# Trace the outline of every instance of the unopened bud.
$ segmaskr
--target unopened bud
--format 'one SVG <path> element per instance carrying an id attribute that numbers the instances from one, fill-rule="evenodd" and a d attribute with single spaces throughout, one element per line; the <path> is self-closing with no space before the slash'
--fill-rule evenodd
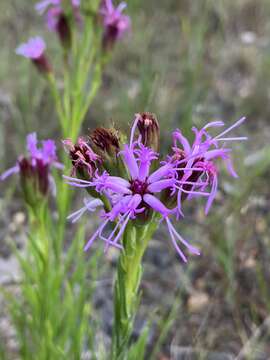
<path id="1" fill-rule="evenodd" d="M 141 136 L 141 140 L 143 144 L 144 145 L 151 148 L 155 151 L 159 151 L 160 133 L 159 125 L 155 114 L 148 112 L 145 112 L 138 114 L 138 118 L 137 116 L 138 121 L 137 126 Z"/>
<path id="2" fill-rule="evenodd" d="M 120 149 L 120 139 L 117 130 L 113 129 L 102 128 L 100 127 L 101 128 L 97 128 L 91 133 L 90 134 L 90 138 L 93 144 L 93 146 L 96 152 L 102 157 L 107 156 L 111 157 L 112 156 L 116 156 Z"/>
<path id="3" fill-rule="evenodd" d="M 120 159 L 117 155 L 119 153 L 122 142 L 120 133 L 116 129 L 110 128 L 112 129 L 102 128 L 96 128 L 90 135 L 91 145 L 95 152 L 99 155 L 102 160 L 103 167 L 107 170 L 114 171 L 118 168 Z"/>
<path id="4" fill-rule="evenodd" d="M 45 54 L 43 54 L 43 55 L 36 59 L 33 59 L 32 61 L 33 63 L 41 73 L 46 74 L 48 74 L 52 72 L 52 68 Z"/>
<path id="5" fill-rule="evenodd" d="M 73 166 L 72 171 L 72 175 L 76 175 L 83 179 L 88 180 L 92 178 L 97 168 L 99 163 L 101 162 L 101 158 L 94 152 L 90 146 L 88 141 L 80 136 L 76 144 L 73 144 L 71 140 L 69 139 L 63 141 L 65 148 L 68 152 Z"/>
<path id="6" fill-rule="evenodd" d="M 124 3 L 120 4 L 119 6 L 115 8 L 111 0 L 107 1 L 101 0 L 100 12 L 103 22 L 104 31 L 103 36 L 103 43 L 102 43 L 104 51 L 110 51 L 118 40 L 122 39 L 125 33 L 130 30 L 131 22 L 129 16 L 121 14 L 125 7 Z"/>
<path id="7" fill-rule="evenodd" d="M 56 26 L 58 35 L 61 42 L 61 43 L 65 49 L 69 49 L 71 46 L 71 34 L 70 25 L 66 15 L 63 12 L 59 17 L 58 21 Z"/>
<path id="8" fill-rule="evenodd" d="M 49 173 L 49 166 L 42 161 L 42 159 L 36 159 L 33 165 L 30 160 L 26 158 L 22 158 L 18 161 L 20 172 L 20 178 L 24 199 L 29 205 L 33 208 L 40 205 L 41 201 L 46 200 L 49 190 L 50 186 Z"/>

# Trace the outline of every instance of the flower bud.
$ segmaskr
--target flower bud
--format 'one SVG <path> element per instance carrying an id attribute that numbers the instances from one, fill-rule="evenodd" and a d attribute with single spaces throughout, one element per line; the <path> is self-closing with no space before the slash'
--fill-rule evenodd
<path id="1" fill-rule="evenodd" d="M 67 17 L 63 12 L 59 17 L 57 21 L 56 28 L 60 41 L 64 49 L 68 50 L 71 46 L 71 34 L 70 25 Z"/>
<path id="2" fill-rule="evenodd" d="M 73 144 L 71 140 L 69 139 L 64 140 L 63 143 L 65 148 L 68 152 L 73 165 L 72 172 L 72 176 L 76 175 L 83 179 L 88 180 L 92 178 L 100 163 L 102 162 L 100 156 L 95 153 L 90 146 L 88 141 L 80 136 L 76 144 Z"/>
<path id="3" fill-rule="evenodd" d="M 121 160 L 118 156 L 122 142 L 120 133 L 116 130 L 112 128 L 113 129 L 101 128 L 97 128 L 92 132 L 90 134 L 90 138 L 92 147 L 97 154 L 99 155 L 102 160 L 103 167 L 107 170 L 114 172 L 118 170 L 120 165 Z"/>
<path id="4" fill-rule="evenodd" d="M 35 164 L 32 164 L 30 160 L 26 158 L 22 157 L 18 161 L 21 186 L 25 202 L 33 208 L 39 207 L 41 202 L 46 200 L 50 187 L 49 174 L 49 165 L 43 162 L 42 159 L 36 159 Z"/>
<path id="5" fill-rule="evenodd" d="M 144 145 L 151 148 L 155 151 L 159 151 L 160 133 L 159 125 L 155 114 L 148 112 L 144 112 L 137 115 L 138 122 L 137 126 L 139 131 L 142 138 L 141 140 L 143 144 Z"/>
<path id="6" fill-rule="evenodd" d="M 103 35 L 103 43 L 102 43 L 104 51 L 110 51 L 118 40 L 122 39 L 125 33 L 130 30 L 131 22 L 129 16 L 122 14 L 122 13 L 126 6 L 124 2 L 120 3 L 117 7 L 114 7 L 112 0 L 102 0 L 101 2 L 100 11 L 99 11 L 103 21 L 104 32 Z"/>

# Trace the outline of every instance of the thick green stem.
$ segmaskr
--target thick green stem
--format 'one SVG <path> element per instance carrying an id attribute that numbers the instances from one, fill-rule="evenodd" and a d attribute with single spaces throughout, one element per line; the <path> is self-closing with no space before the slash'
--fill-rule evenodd
<path id="1" fill-rule="evenodd" d="M 116 360 L 123 360 L 127 359 L 129 341 L 132 333 L 134 321 L 140 299 L 139 286 L 140 286 L 142 271 L 142 259 L 150 239 L 157 227 L 156 221 L 141 227 L 136 227 L 131 221 L 127 226 L 123 236 L 123 243 L 124 249 L 121 254 L 119 259 L 114 291 L 114 327 L 112 345 L 112 354 L 111 359 Z"/>

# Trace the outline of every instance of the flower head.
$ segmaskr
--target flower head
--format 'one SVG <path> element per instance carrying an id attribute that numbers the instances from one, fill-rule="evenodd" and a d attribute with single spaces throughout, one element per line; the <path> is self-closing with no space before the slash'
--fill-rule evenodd
<path id="1" fill-rule="evenodd" d="M 41 37 L 37 36 L 36 37 L 30 38 L 27 43 L 24 43 L 19 46 L 16 50 L 16 54 L 32 60 L 33 62 L 38 68 L 41 72 L 47 73 L 51 71 L 51 67 L 45 55 L 46 45 L 44 41 Z"/>
<path id="2" fill-rule="evenodd" d="M 39 2 L 35 5 L 35 7 L 36 11 L 41 15 L 45 13 L 50 7 L 60 7 L 62 2 L 62 0 L 43 0 Z M 79 8 L 80 6 L 80 0 L 70 0 L 71 5 L 75 8 Z"/>
<path id="3" fill-rule="evenodd" d="M 129 16 L 123 15 L 122 12 L 126 7 L 126 3 L 122 2 L 116 7 L 114 7 L 112 0 L 103 0 L 101 4 L 100 13 L 103 19 L 104 32 L 103 39 L 103 44 L 105 49 L 111 48 L 115 42 L 121 39 L 126 32 L 130 29 L 131 23 Z"/>
<path id="4" fill-rule="evenodd" d="M 37 37 L 30 38 L 28 42 L 20 45 L 16 50 L 17 54 L 33 60 L 36 60 L 43 56 L 46 48 L 46 44 L 42 38 L 37 36 Z"/>
<path id="5" fill-rule="evenodd" d="M 41 146 L 39 146 L 36 133 L 32 133 L 27 136 L 26 142 L 27 154 L 26 156 L 20 156 L 14 166 L 6 171 L 0 176 L 0 180 L 4 180 L 13 174 L 18 173 L 20 174 L 20 178 L 25 200 L 32 206 L 37 206 L 39 201 L 47 196 L 49 190 L 51 189 L 54 194 L 55 190 L 55 184 L 50 173 L 51 167 L 55 167 L 59 169 L 63 169 L 63 165 L 57 161 L 56 148 L 54 141 L 49 139 L 41 142 Z"/>
<path id="6" fill-rule="evenodd" d="M 220 159 L 230 164 L 228 167 L 230 175 L 235 176 L 230 160 L 231 149 L 219 145 L 220 141 L 225 142 L 235 140 L 244 140 L 244 137 L 227 138 L 223 136 L 245 120 L 242 119 L 219 135 L 214 137 L 208 133 L 207 128 L 223 126 L 220 122 L 210 123 L 200 130 L 194 128 L 195 138 L 192 145 L 178 129 L 173 134 L 173 142 L 172 153 L 164 161 L 160 161 L 160 155 L 142 141 L 143 137 L 140 132 L 139 138 L 135 138 L 135 132 L 139 121 L 143 121 L 142 116 L 137 114 L 132 127 L 129 145 L 125 144 L 119 154 L 126 168 L 126 174 L 115 176 L 101 168 L 96 170 L 94 176 L 88 181 L 70 177 L 65 177 L 66 181 L 71 185 L 95 190 L 99 199 L 105 199 L 109 205 L 100 214 L 102 221 L 99 227 L 86 244 L 85 250 L 89 249 L 96 238 L 102 239 L 106 244 L 106 249 L 111 246 L 121 247 L 120 239 L 128 223 L 133 220 L 135 227 L 138 220 L 145 223 L 154 219 L 160 219 L 166 223 L 172 243 L 182 260 L 186 262 L 187 258 L 182 249 L 183 245 L 191 254 L 200 255 L 199 249 L 189 244 L 177 231 L 172 222 L 173 217 L 180 218 L 183 214 L 182 204 L 184 200 L 197 196 L 206 197 L 206 213 L 208 213 L 217 191 L 218 181 L 218 171 L 216 160 Z M 110 222 L 115 225 L 109 236 L 104 236 L 105 229 Z M 77 219 L 86 211 L 85 207 L 70 216 Z M 156 166 L 158 160 L 161 162 Z"/>
<path id="7" fill-rule="evenodd" d="M 61 42 L 64 48 L 69 48 L 71 41 L 71 33 L 69 19 L 67 14 L 62 4 L 62 0 L 44 0 L 37 3 L 35 7 L 37 12 L 41 15 L 45 14 L 46 21 L 48 29 L 51 31 L 57 32 Z M 72 13 L 77 22 L 81 23 L 81 18 L 79 9 L 80 5 L 80 0 L 71 0 L 70 2 Z"/>
<path id="8" fill-rule="evenodd" d="M 72 175 L 77 175 L 85 179 L 91 179 L 97 169 L 98 164 L 102 159 L 94 152 L 90 146 L 88 141 L 80 136 L 76 144 L 73 144 L 71 140 L 69 139 L 64 140 L 63 143 L 65 148 L 69 154 L 73 166 L 72 171 Z"/>

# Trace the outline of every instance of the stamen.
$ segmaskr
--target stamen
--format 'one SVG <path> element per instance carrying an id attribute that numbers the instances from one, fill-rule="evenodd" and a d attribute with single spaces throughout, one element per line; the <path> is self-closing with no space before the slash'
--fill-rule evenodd
<path id="1" fill-rule="evenodd" d="M 166 220 L 169 232 L 170 233 L 171 239 L 176 250 L 179 255 L 185 263 L 187 263 L 187 259 L 186 257 L 178 245 L 175 238 L 173 233 L 171 229 L 171 224 L 168 218 L 166 216 Z"/>
<path id="2" fill-rule="evenodd" d="M 130 141 L 130 149 L 132 146 L 134 141 L 134 137 L 137 125 L 138 125 L 138 122 L 140 118 L 140 115 L 138 114 L 136 115 L 135 116 L 135 117 L 133 125 L 131 130 Z"/>
<path id="3" fill-rule="evenodd" d="M 85 252 L 89 250 L 89 249 L 92 245 L 94 241 L 102 231 L 105 227 L 109 221 L 109 219 L 106 220 L 100 225 L 96 231 L 89 240 L 85 246 L 84 249 Z"/>
<path id="4" fill-rule="evenodd" d="M 186 190 L 181 187 L 175 186 L 175 187 L 185 193 L 190 194 L 194 194 L 207 197 L 211 194 L 207 192 L 194 191 L 190 190 Z"/>
<path id="5" fill-rule="evenodd" d="M 215 140 L 220 138 L 222 137 L 229 132 L 235 128 L 240 126 L 246 119 L 246 117 L 242 117 L 241 119 L 237 121 L 237 122 L 227 129 L 220 134 L 218 135 L 214 138 Z"/>
<path id="6" fill-rule="evenodd" d="M 214 140 L 216 141 L 243 141 L 248 140 L 248 137 L 233 137 L 231 138 L 220 138 Z"/>
<path id="7" fill-rule="evenodd" d="M 81 179 L 68 176 L 64 175 L 63 174 L 63 178 L 70 181 L 70 180 L 74 182 L 83 183 L 88 184 L 90 187 L 90 183 L 92 185 L 94 185 L 93 182 L 92 182 L 85 180 Z"/>

